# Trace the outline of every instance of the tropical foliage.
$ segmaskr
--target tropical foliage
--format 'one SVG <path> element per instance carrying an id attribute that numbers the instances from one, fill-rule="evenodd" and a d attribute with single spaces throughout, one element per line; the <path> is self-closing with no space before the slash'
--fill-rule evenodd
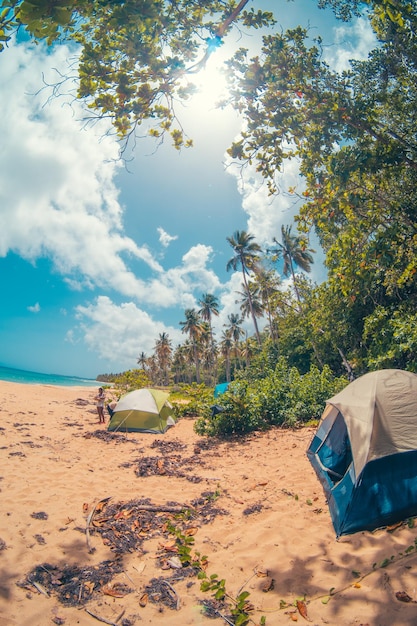
<path id="1" fill-rule="evenodd" d="M 194 91 L 193 75 L 204 66 L 211 53 L 219 46 L 233 25 L 238 24 L 247 28 L 257 28 L 274 22 L 271 13 L 244 9 L 249 0 L 241 0 L 237 5 L 219 0 L 178 0 L 174 2 L 159 0 L 127 0 L 123 1 L 89 0 L 4 0 L 0 21 L 0 50 L 10 42 L 11 35 L 18 30 L 23 30 L 26 36 L 52 44 L 63 40 L 77 45 L 81 52 L 78 68 L 78 96 L 89 107 L 91 118 L 101 117 L 110 119 L 119 137 L 125 138 L 146 122 L 148 132 L 156 138 L 170 133 L 174 147 L 190 146 L 192 141 L 184 138 L 182 126 L 176 115 L 175 103 L 187 100 Z M 73 72 L 66 78 L 74 80 Z"/>
<path id="2" fill-rule="evenodd" d="M 199 434 L 221 437 L 246 434 L 254 430 L 265 430 L 273 426 L 294 426 L 301 423 L 319 419 L 327 399 L 346 386 L 346 378 L 334 378 L 329 367 L 325 366 L 321 371 L 315 366 L 303 377 L 295 367 L 289 367 L 286 359 L 281 357 L 274 368 L 266 376 L 248 381 L 244 379 L 235 381 L 221 399 L 222 411 L 210 416 L 207 411 L 205 416 L 197 420 L 195 428 Z"/>
<path id="3" fill-rule="evenodd" d="M 141 388 L 150 386 L 151 382 L 147 374 L 143 370 L 134 369 L 112 376 L 109 382 L 112 382 L 117 390 L 119 396 L 125 393 Z"/>

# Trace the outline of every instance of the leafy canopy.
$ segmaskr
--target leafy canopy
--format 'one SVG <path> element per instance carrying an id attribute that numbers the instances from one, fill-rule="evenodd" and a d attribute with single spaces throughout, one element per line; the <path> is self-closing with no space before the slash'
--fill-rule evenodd
<path id="1" fill-rule="evenodd" d="M 7 45 L 13 32 L 21 29 L 34 40 L 45 40 L 48 45 L 65 40 L 74 42 L 79 45 L 81 52 L 78 69 L 78 97 L 87 103 L 93 117 L 110 118 L 120 138 L 125 138 L 148 120 L 148 132 L 158 138 L 169 132 L 176 148 L 191 145 L 191 140 L 185 141 L 183 130 L 175 112 L 175 103 L 187 100 L 194 91 L 192 75 L 203 68 L 210 54 L 221 44 L 233 25 L 249 28 L 258 28 L 275 23 L 271 13 L 244 9 L 249 0 L 242 0 L 238 3 L 218 0 L 179 0 L 175 2 L 159 0 L 4 0 L 4 9 L 0 17 L 0 49 Z"/>

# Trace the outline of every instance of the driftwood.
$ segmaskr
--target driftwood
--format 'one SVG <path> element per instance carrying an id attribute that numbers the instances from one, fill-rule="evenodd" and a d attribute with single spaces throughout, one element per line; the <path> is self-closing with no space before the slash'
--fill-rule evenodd
<path id="1" fill-rule="evenodd" d="M 92 548 L 90 541 L 90 526 L 93 520 L 96 511 L 100 504 L 102 504 L 108 502 L 111 498 L 112 497 L 108 497 L 101 500 L 95 504 L 92 510 L 89 514 L 87 518 L 86 525 L 86 531 L 85 531 L 88 550 L 90 554 L 91 553 L 94 552 L 94 548 Z"/>
<path id="2" fill-rule="evenodd" d="M 93 612 L 88 609 L 85 609 L 85 610 L 89 615 L 98 620 L 111 626 L 118 626 L 118 624 L 117 623 L 106 619 L 93 613 Z"/>
<path id="3" fill-rule="evenodd" d="M 225 622 L 231 626 L 234 626 L 234 622 L 231 621 L 224 615 L 217 610 L 216 611 L 217 615 L 222 618 Z"/>
<path id="4" fill-rule="evenodd" d="M 179 610 L 180 608 L 180 599 L 176 591 L 172 585 L 166 580 L 163 580 L 162 583 L 166 585 L 173 593 L 176 599 L 176 610 Z"/>
<path id="5" fill-rule="evenodd" d="M 30 581 L 30 585 L 31 584 L 36 588 L 38 592 L 48 597 L 49 597 L 49 592 L 39 583 L 35 581 Z"/>

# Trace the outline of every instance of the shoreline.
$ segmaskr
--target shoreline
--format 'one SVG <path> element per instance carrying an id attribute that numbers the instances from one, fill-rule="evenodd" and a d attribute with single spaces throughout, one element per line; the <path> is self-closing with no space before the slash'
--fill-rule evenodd
<path id="1" fill-rule="evenodd" d="M 20 381 L 12 381 L 4 380 L 0 378 L 0 392 L 1 390 L 1 386 L 6 385 L 15 386 L 21 388 L 29 387 L 34 385 L 42 387 L 54 388 L 56 387 L 70 391 L 76 389 L 95 389 L 95 386 L 71 385 L 55 385 L 50 383 L 25 381 L 26 382 Z M 104 385 L 106 383 L 99 383 Z"/>
<path id="2" fill-rule="evenodd" d="M 408 626 L 417 624 L 417 603 L 399 601 L 396 594 L 404 593 L 416 601 L 417 554 L 405 552 L 417 539 L 417 529 L 403 525 L 391 531 L 362 532 L 336 540 L 322 489 L 305 455 L 314 429 L 290 430 L 276 429 L 263 433 L 255 433 L 239 441 L 214 441 L 198 436 L 193 429 L 194 419 L 183 418 L 163 435 L 107 432 L 107 424 L 99 427 L 94 399 L 96 388 L 25 384 L 0 381 L 0 447 L 3 455 L 0 476 L 0 626 L 43 626 L 49 623 L 71 626 L 93 626 L 99 622 L 93 614 L 116 625 L 163 624 L 174 626 L 225 624 L 216 612 L 211 619 L 202 605 L 215 607 L 212 592 L 201 592 L 199 579 L 177 564 L 175 548 L 176 538 L 166 530 L 171 522 L 183 536 L 192 537 L 191 550 L 207 557 L 205 573 L 224 579 L 228 595 L 234 599 L 243 591 L 248 591 L 253 624 L 260 624 L 263 615 L 267 626 L 304 622 L 303 609 L 313 624 Z M 187 508 L 193 515 L 182 517 L 166 509 Z M 71 568 L 73 588 L 63 575 Z"/>
<path id="3" fill-rule="evenodd" d="M 1 365 L 0 368 L 0 381 L 5 382 L 12 382 L 18 384 L 45 384 L 55 386 L 63 386 L 67 387 L 76 386 L 94 386 L 104 384 L 97 380 L 86 377 L 72 375 L 50 374 L 25 370 Z"/>

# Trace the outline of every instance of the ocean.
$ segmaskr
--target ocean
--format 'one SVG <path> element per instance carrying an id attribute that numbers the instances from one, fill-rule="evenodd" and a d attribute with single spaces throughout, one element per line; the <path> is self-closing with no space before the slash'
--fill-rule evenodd
<path id="1" fill-rule="evenodd" d="M 60 386 L 83 386 L 88 387 L 99 386 L 103 384 L 97 381 L 73 376 L 66 376 L 51 374 L 46 374 L 16 369 L 3 366 L 0 366 L 0 380 L 25 384 L 42 384 Z"/>

